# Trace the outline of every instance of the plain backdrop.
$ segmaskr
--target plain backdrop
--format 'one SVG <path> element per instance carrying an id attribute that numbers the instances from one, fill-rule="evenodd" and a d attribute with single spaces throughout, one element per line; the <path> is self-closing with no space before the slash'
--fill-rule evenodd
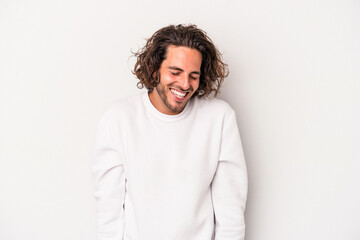
<path id="1" fill-rule="evenodd" d="M 131 51 L 137 51 L 154 31 L 169 24 L 192 23 L 205 30 L 222 53 L 231 70 L 219 98 L 226 100 L 236 111 L 249 173 L 249 195 L 246 213 L 246 240 L 360 240 L 360 127 L 360 2 L 355 0 L 280 0 L 228 1 L 194 0 L 174 1 L 156 0 L 152 1 L 46 0 L 21 1 L 0 0 L 0 240 L 95 240 L 96 203 L 93 197 L 93 181 L 91 173 L 91 154 L 98 120 L 105 107 L 113 101 L 139 92 L 136 86 L 137 81 L 131 72 L 134 62 Z"/>

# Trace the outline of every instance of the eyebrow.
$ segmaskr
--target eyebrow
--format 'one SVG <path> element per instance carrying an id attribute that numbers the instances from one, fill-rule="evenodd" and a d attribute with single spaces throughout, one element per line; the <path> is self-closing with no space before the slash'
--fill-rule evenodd
<path id="1" fill-rule="evenodd" d="M 175 70 L 179 71 L 184 72 L 184 70 L 178 67 L 174 66 L 169 66 L 168 69 Z M 192 74 L 196 74 L 200 75 L 200 72 L 198 71 L 194 71 L 190 73 Z"/>

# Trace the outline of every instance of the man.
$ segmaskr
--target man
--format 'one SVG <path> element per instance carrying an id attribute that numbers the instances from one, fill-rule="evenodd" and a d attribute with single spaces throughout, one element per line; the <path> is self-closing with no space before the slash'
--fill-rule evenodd
<path id="1" fill-rule="evenodd" d="M 149 91 L 114 102 L 108 107 L 100 120 L 97 138 L 93 155 L 93 171 L 96 185 L 95 196 L 98 202 L 98 240 L 243 240 L 245 232 L 244 213 L 247 194 L 247 178 L 246 167 L 234 110 L 226 102 L 208 96 L 219 92 L 220 86 L 227 74 L 227 65 L 222 62 L 220 54 L 205 32 L 192 25 L 172 25 L 156 31 L 142 49 L 136 54 L 137 60 L 133 71 L 140 81 L 138 85 L 141 89 L 143 85 Z"/>

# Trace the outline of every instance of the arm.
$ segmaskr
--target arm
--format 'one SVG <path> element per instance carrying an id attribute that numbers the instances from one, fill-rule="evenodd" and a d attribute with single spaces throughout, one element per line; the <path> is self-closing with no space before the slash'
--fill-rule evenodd
<path id="1" fill-rule="evenodd" d="M 232 110 L 232 114 L 226 114 L 223 123 L 220 156 L 219 157 L 218 167 L 211 186 L 212 190 L 213 205 L 215 216 L 216 225 L 215 236 L 215 240 L 244 240 L 245 232 L 245 225 L 244 216 L 247 194 L 247 172 L 241 141 L 237 125 L 235 113 Z"/>
<path id="2" fill-rule="evenodd" d="M 94 195 L 97 201 L 97 240 L 123 240 L 124 218 L 125 181 L 122 155 L 120 145 L 119 127 L 114 114 L 111 109 L 107 109 L 100 120 L 92 159 L 92 167 L 95 184 L 95 191 Z"/>

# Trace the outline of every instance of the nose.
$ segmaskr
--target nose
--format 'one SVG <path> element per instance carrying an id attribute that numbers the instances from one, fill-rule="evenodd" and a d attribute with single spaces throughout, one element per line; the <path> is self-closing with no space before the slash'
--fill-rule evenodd
<path id="1" fill-rule="evenodd" d="M 190 86 L 190 76 L 185 75 L 184 79 L 181 81 L 181 86 L 182 90 L 189 90 Z"/>

